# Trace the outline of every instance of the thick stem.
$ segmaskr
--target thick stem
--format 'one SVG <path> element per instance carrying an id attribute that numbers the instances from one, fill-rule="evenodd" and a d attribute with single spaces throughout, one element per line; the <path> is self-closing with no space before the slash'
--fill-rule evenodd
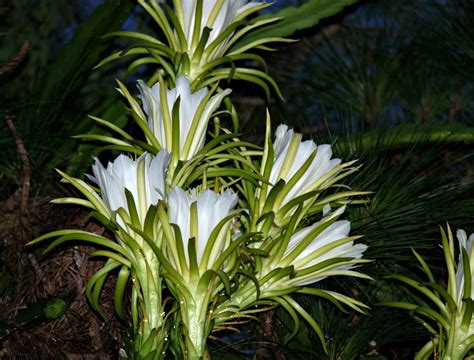
<path id="1" fill-rule="evenodd" d="M 185 337 L 186 350 L 185 357 L 189 360 L 199 360 L 201 359 L 206 360 L 210 359 L 207 344 L 208 331 L 207 316 L 207 309 L 208 301 L 207 303 L 207 297 L 203 299 L 194 299 L 193 303 L 188 303 L 185 309 L 183 309 L 186 313 L 186 317 L 185 322 L 187 326 Z"/>

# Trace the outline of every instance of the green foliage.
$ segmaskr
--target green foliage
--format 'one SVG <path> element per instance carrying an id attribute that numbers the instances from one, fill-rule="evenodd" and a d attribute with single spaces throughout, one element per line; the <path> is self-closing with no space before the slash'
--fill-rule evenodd
<path id="1" fill-rule="evenodd" d="M 330 17 L 341 12 L 345 6 L 356 3 L 359 0 L 308 0 L 302 5 L 298 7 L 289 6 L 271 15 L 272 17 L 276 16 L 282 18 L 278 22 L 255 31 L 243 37 L 234 47 L 243 46 L 267 37 L 287 37 L 293 35 L 296 31 L 316 26 L 322 19 Z M 271 17 L 267 14 L 256 17 L 256 20 L 262 20 Z"/>
<path id="2" fill-rule="evenodd" d="M 84 88 L 91 76 L 91 70 L 102 54 L 111 45 L 102 41 L 101 36 L 110 31 L 119 28 L 134 7 L 133 2 L 125 1 L 108 0 L 98 7 L 86 22 L 79 26 L 70 43 L 66 44 L 55 56 L 48 54 L 48 64 L 35 63 L 34 76 L 29 82 L 27 86 L 23 85 L 22 91 L 2 94 L 0 105 L 2 109 L 12 115 L 21 140 L 28 151 L 29 161 L 33 170 L 31 183 L 36 191 L 48 181 L 54 167 L 59 167 L 75 155 L 79 143 L 70 137 L 80 131 L 87 131 L 91 126 L 91 121 L 85 118 L 90 106 L 102 105 L 99 101 L 104 101 L 104 105 L 110 105 L 110 100 L 98 98 L 90 105 L 84 94 Z M 0 140 L 0 148 L 4 155 L 0 162 L 0 166 L 8 184 L 13 187 L 22 181 L 17 169 L 21 166 L 11 161 L 17 157 L 15 141 L 2 121 Z M 18 76 L 7 79 L 9 88 L 14 89 L 18 87 L 18 83 L 25 81 L 24 76 Z M 21 73 L 21 66 L 17 71 Z"/>
<path id="3" fill-rule="evenodd" d="M 288 102 L 278 110 L 285 114 L 298 115 L 301 119 L 307 111 L 311 119 L 311 126 L 321 125 L 323 115 L 329 123 L 335 120 L 340 112 L 350 114 L 351 122 L 368 127 L 374 127 L 388 123 L 393 124 L 410 122 L 419 124 L 435 120 L 442 123 L 460 121 L 472 123 L 470 114 L 474 107 L 472 60 L 469 56 L 472 43 L 466 39 L 472 38 L 472 3 L 456 2 L 450 8 L 435 2 L 422 0 L 412 1 L 366 2 L 319 33 L 311 32 L 297 44 L 278 53 L 270 63 L 270 71 L 280 83 L 285 83 L 284 95 Z"/>

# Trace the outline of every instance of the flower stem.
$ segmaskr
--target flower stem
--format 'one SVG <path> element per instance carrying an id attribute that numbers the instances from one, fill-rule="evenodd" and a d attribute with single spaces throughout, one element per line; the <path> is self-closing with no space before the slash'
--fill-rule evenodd
<path id="1" fill-rule="evenodd" d="M 193 303 L 188 303 L 184 310 L 186 314 L 186 319 L 183 319 L 187 327 L 185 334 L 185 343 L 186 347 L 185 354 L 185 358 L 189 360 L 199 360 L 201 359 L 206 360 L 210 359 L 210 357 L 207 346 L 208 329 L 209 327 L 207 323 L 207 298 L 202 299 L 193 299 Z"/>

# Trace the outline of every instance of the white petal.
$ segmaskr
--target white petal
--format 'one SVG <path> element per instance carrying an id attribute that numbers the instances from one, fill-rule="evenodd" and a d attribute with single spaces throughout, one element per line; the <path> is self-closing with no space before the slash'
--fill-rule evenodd
<path id="1" fill-rule="evenodd" d="M 188 243 L 190 235 L 190 207 L 192 200 L 188 194 L 183 190 L 181 188 L 175 187 L 170 192 L 168 196 L 168 214 L 170 223 L 178 225 L 181 233 L 184 248 L 187 262 L 189 263 L 189 256 L 187 251 Z"/>
<path id="2" fill-rule="evenodd" d="M 138 79 L 138 87 L 140 91 L 140 96 L 138 97 L 142 100 L 143 108 L 145 113 L 148 117 L 148 126 L 159 142 L 162 147 L 165 148 L 167 144 L 164 129 L 163 121 L 163 116 L 161 110 L 160 89 L 160 85 L 161 84 L 157 83 L 150 88 L 142 81 Z"/>
<path id="3" fill-rule="evenodd" d="M 189 134 L 190 129 L 194 116 L 197 111 L 200 104 L 209 91 L 205 88 L 199 90 L 191 94 L 191 90 L 189 81 L 186 77 L 182 76 L 177 79 L 176 84 L 177 94 L 180 98 L 180 109 L 179 113 L 180 121 L 180 150 L 182 150 L 188 136 L 194 136 L 194 134 Z"/>
<path id="4" fill-rule="evenodd" d="M 204 250 L 212 232 L 215 228 L 229 213 L 233 209 L 237 203 L 237 196 L 229 192 L 226 192 L 222 194 L 218 194 L 210 190 L 205 190 L 198 197 L 197 202 L 199 223 L 198 238 L 198 261 L 201 260 Z M 217 249 L 219 253 L 221 249 Z"/>
<path id="5" fill-rule="evenodd" d="M 170 158 L 170 154 L 165 150 L 161 150 L 156 157 L 152 159 L 149 166 L 148 177 L 148 181 L 154 191 L 152 195 L 151 203 L 156 203 L 160 200 L 165 198 L 166 190 L 166 172 L 167 168 Z"/>
<path id="6" fill-rule="evenodd" d="M 182 5 L 184 18 L 184 24 L 180 24 L 183 26 L 183 30 L 188 44 L 191 42 L 192 36 L 192 32 L 194 25 L 195 10 L 196 4 L 196 0 L 183 0 L 181 1 Z"/>

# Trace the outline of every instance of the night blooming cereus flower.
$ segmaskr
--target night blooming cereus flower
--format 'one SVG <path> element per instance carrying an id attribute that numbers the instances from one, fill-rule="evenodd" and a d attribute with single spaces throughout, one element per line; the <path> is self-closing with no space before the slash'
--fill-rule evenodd
<path id="1" fill-rule="evenodd" d="M 353 172 L 356 168 L 351 168 L 352 162 L 342 164 L 340 159 L 332 158 L 332 150 L 330 145 L 316 145 L 313 140 L 302 141 L 302 135 L 294 132 L 285 125 L 280 125 L 276 130 L 276 138 L 271 148 L 268 129 L 267 136 L 266 151 L 263 156 L 261 173 L 268 180 L 269 185 L 263 184 L 257 192 L 260 207 L 256 212 L 259 216 L 272 211 L 275 217 L 273 221 L 278 226 L 285 225 L 300 203 L 304 205 L 305 212 L 320 198 L 322 191 L 328 189 L 337 181 Z M 364 195 L 368 193 L 348 191 L 350 192 L 339 192 L 338 199 L 342 199 L 357 195 Z M 329 210 L 329 200 L 324 203 L 324 199 L 318 205 L 325 215 Z"/>
<path id="2" fill-rule="evenodd" d="M 288 201 L 301 195 L 320 188 L 324 185 L 324 181 L 328 179 L 328 174 L 337 166 L 341 163 L 341 159 L 331 159 L 332 155 L 332 151 L 331 146 L 326 144 L 317 146 L 312 140 L 302 141 L 302 135 L 295 133 L 285 125 L 280 125 L 276 130 L 276 138 L 273 145 L 275 154 L 275 157 L 270 176 L 270 183 L 275 184 L 278 180 L 282 179 L 287 183 L 293 183 L 286 190 L 280 201 L 280 206 L 285 205 Z"/>
<path id="3" fill-rule="evenodd" d="M 290 222 L 285 232 L 281 232 L 276 238 L 265 241 L 260 249 L 268 254 L 257 263 L 256 280 L 259 286 L 257 290 L 254 281 L 247 281 L 244 286 L 239 287 L 226 302 L 221 305 L 221 309 L 229 309 L 233 307 L 244 309 L 251 308 L 253 304 L 266 299 L 271 301 L 284 302 L 288 301 L 293 302 L 287 295 L 297 292 L 319 296 L 324 293 L 326 297 L 345 304 L 355 310 L 363 312 L 363 308 L 368 308 L 364 304 L 348 296 L 333 291 L 311 288 L 306 286 L 322 280 L 330 276 L 349 276 L 370 279 L 368 275 L 352 270 L 358 265 L 371 260 L 361 259 L 368 246 L 364 244 L 355 244 L 354 242 L 360 236 L 350 236 L 350 221 L 335 221 L 344 211 L 344 206 L 325 216 L 320 222 L 307 227 L 296 229 L 297 224 Z"/>
<path id="4" fill-rule="evenodd" d="M 367 261 L 360 259 L 367 248 L 366 244 L 353 244 L 359 236 L 349 236 L 350 228 L 350 222 L 346 220 L 332 222 L 337 213 L 342 213 L 343 207 L 327 218 L 310 226 L 297 231 L 290 237 L 286 247 L 282 246 L 279 252 L 271 255 L 263 261 L 265 272 L 270 272 L 273 268 L 293 266 L 295 274 L 290 278 L 284 279 L 284 286 L 304 286 L 322 280 L 328 276 L 345 275 L 363 277 L 368 277 L 352 270 L 356 265 Z"/>
<path id="5" fill-rule="evenodd" d="M 202 8 L 199 7 L 200 0 L 180 0 L 175 2 L 176 11 L 187 43 L 188 49 L 189 57 L 192 58 L 203 36 L 203 31 L 207 26 L 210 30 L 203 55 L 202 63 L 206 63 L 223 55 L 225 51 L 224 48 L 233 32 L 231 25 L 243 19 L 248 15 L 261 9 L 269 5 L 261 2 L 249 2 L 246 0 L 202 0 Z M 196 25 L 196 18 L 198 21 Z"/>
<path id="6" fill-rule="evenodd" d="M 231 240 L 230 226 L 233 215 L 232 211 L 237 203 L 237 195 L 232 193 L 228 190 L 220 194 L 210 190 L 199 192 L 195 189 L 187 192 L 177 187 L 171 190 L 168 197 L 168 205 L 169 223 L 177 225 L 175 232 L 175 238 L 169 246 L 171 252 L 170 256 L 176 269 L 184 274 L 191 270 L 191 262 L 197 262 L 200 274 L 213 267 L 219 257 L 229 244 Z M 184 250 L 184 258 L 176 246 L 178 229 Z"/>
<path id="7" fill-rule="evenodd" d="M 142 81 L 137 81 L 144 110 L 148 118 L 148 125 L 161 147 L 171 152 L 173 158 L 181 160 L 188 160 L 194 157 L 199 150 L 203 147 L 208 124 L 212 115 L 220 105 L 224 97 L 232 91 L 227 89 L 213 96 L 207 88 L 203 88 L 195 92 L 191 92 L 189 80 L 183 76 L 176 79 L 176 87 L 170 90 L 162 83 L 158 82 L 150 88 Z M 173 108 L 179 105 L 178 119 L 173 119 Z"/>
<path id="8" fill-rule="evenodd" d="M 183 325 L 184 340 L 187 352 L 193 355 L 187 358 L 193 359 L 210 358 L 205 355 L 207 351 L 207 338 L 212 329 L 212 313 L 211 302 L 217 298 L 225 285 L 229 283 L 228 274 L 234 272 L 238 266 L 236 246 L 238 242 L 232 240 L 232 234 L 231 223 L 237 212 L 233 210 L 238 200 L 237 196 L 228 190 L 220 194 L 210 190 L 199 192 L 195 188 L 187 192 L 175 186 L 169 193 L 167 204 L 168 212 L 164 214 L 162 203 L 158 207 L 168 250 L 167 263 L 163 265 L 167 270 L 166 275 L 169 289 L 179 299 L 181 318 Z"/>
<path id="9" fill-rule="evenodd" d="M 146 152 L 136 159 L 132 159 L 131 157 L 121 154 L 112 162 L 110 162 L 105 168 L 97 158 L 92 166 L 93 176 L 88 177 L 99 186 L 101 196 L 106 206 L 111 213 L 117 212 L 120 208 L 126 211 L 124 212 L 119 211 L 116 221 L 123 227 L 126 223 L 130 223 L 131 216 L 126 194 L 127 189 L 130 194 L 135 206 L 140 224 L 143 225 L 147 213 L 151 205 L 156 205 L 159 201 L 165 197 L 166 187 L 166 171 L 170 157 L 168 151 L 162 150 L 154 157 L 150 154 Z"/>

